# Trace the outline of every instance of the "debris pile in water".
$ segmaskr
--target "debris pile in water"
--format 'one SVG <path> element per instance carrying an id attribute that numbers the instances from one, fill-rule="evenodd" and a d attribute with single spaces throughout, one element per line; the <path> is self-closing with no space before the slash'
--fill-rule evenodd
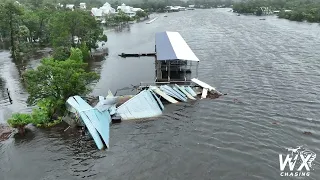
<path id="1" fill-rule="evenodd" d="M 133 96 L 129 95 L 123 96 L 115 96 L 109 91 L 107 97 L 99 96 L 98 98 L 90 97 L 85 98 L 78 96 L 72 96 L 67 101 L 67 105 L 69 112 L 74 116 L 67 121 L 66 122 L 72 126 L 71 124 L 77 124 L 81 126 L 84 126 L 83 131 L 88 131 L 99 149 L 109 148 L 109 126 L 112 121 L 152 118 L 161 115 L 165 107 L 163 103 L 175 103 L 193 101 L 200 99 L 210 98 L 215 99 L 222 95 L 222 94 L 213 87 L 195 78 L 191 80 L 196 86 L 169 84 L 158 86 L 140 86 L 137 94 Z"/>
<path id="2" fill-rule="evenodd" d="M 11 135 L 13 131 L 13 129 L 9 127 L 10 126 L 4 124 L 0 124 L 0 142 L 3 141 L 7 140 Z"/>

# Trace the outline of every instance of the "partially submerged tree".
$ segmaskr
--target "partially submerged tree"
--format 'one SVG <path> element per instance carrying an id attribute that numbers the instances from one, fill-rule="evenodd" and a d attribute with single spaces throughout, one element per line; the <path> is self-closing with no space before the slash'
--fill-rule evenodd
<path id="1" fill-rule="evenodd" d="M 16 114 L 13 114 L 11 118 L 7 121 L 10 126 L 14 128 L 17 128 L 19 133 L 22 135 L 25 133 L 25 126 L 29 124 L 30 122 L 31 124 L 31 116 L 28 114 L 18 113 L 14 113 Z"/>
<path id="2" fill-rule="evenodd" d="M 133 20 L 132 18 L 123 12 L 124 11 L 119 10 L 117 14 L 110 14 L 106 15 L 105 19 L 106 21 L 106 25 L 109 26 L 114 26 L 121 25 L 125 23 L 127 23 L 132 20 Z"/>
<path id="3" fill-rule="evenodd" d="M 22 9 L 19 6 L 19 5 L 13 2 L 10 1 L 3 4 L 0 4 L 0 13 L 1 29 L 6 29 L 6 30 L 10 35 L 11 52 L 14 59 L 15 58 L 17 57 L 17 45 L 18 47 L 17 40 L 17 33 L 19 30 L 19 25 L 20 17 L 23 13 Z"/>
<path id="4" fill-rule="evenodd" d="M 58 47 L 56 47 L 53 52 L 53 59 L 63 61 L 69 58 L 67 57 L 70 57 L 70 48 L 62 46 Z"/>
<path id="5" fill-rule="evenodd" d="M 135 19 L 138 19 L 148 17 L 148 13 L 144 11 L 139 10 L 139 11 L 136 12 Z"/>
<path id="6" fill-rule="evenodd" d="M 27 101 L 29 105 L 35 105 L 40 101 L 46 99 L 49 107 L 50 107 L 50 112 L 49 110 L 48 115 L 52 120 L 55 115 L 63 115 L 65 109 L 64 105 L 66 101 L 70 96 L 79 95 L 85 95 L 91 91 L 90 84 L 97 81 L 99 79 L 99 75 L 94 72 L 86 72 L 85 69 L 87 64 L 82 62 L 82 57 L 81 50 L 77 49 L 73 49 L 71 53 L 70 59 L 63 61 L 55 60 L 51 58 L 43 59 L 41 65 L 34 70 L 29 70 L 24 74 L 27 90 L 29 94 L 28 101 Z"/>
<path id="7" fill-rule="evenodd" d="M 51 20 L 50 25 L 51 42 L 54 47 L 64 46 L 68 47 L 73 46 L 71 47 L 76 47 L 79 43 L 75 41 L 76 36 L 80 41 L 80 42 L 85 43 L 89 49 L 97 47 L 97 41 L 101 40 L 103 36 L 103 30 L 96 21 L 95 18 L 85 11 L 76 10 L 74 11 L 63 11 L 57 12 Z"/>

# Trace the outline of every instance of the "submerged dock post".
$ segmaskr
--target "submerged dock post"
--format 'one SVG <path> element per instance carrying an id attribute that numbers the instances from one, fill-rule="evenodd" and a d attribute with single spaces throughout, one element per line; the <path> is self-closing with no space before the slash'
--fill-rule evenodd
<path id="1" fill-rule="evenodd" d="M 7 92 L 10 104 L 12 104 L 12 99 L 10 95 L 10 93 L 7 87 Z"/>

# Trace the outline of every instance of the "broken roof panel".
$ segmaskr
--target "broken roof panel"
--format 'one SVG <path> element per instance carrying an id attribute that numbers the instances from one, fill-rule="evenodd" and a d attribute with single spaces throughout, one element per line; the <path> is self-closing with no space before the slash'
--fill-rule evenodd
<path id="1" fill-rule="evenodd" d="M 154 117 L 162 114 L 162 110 L 163 104 L 155 99 L 150 90 L 144 90 L 137 95 L 133 97 L 123 104 L 117 108 L 117 112 L 121 117 L 124 120 L 147 118 Z M 162 104 L 157 104 L 160 103 Z"/>
<path id="2" fill-rule="evenodd" d="M 110 115 L 108 111 L 101 112 L 99 111 L 95 108 L 93 108 L 85 101 L 79 96 L 73 96 L 68 99 L 67 102 L 81 117 L 82 120 L 88 129 L 88 130 L 92 136 L 98 148 L 99 149 L 103 149 L 105 144 L 109 149 L 109 127 L 111 120 L 111 119 Z"/>
<path id="3" fill-rule="evenodd" d="M 165 32 L 156 33 L 156 43 L 155 41 L 156 46 L 156 50 L 157 60 L 161 61 L 164 60 L 179 60 L 196 61 L 200 61 L 182 37 L 178 32 L 171 32 L 167 31 Z"/>

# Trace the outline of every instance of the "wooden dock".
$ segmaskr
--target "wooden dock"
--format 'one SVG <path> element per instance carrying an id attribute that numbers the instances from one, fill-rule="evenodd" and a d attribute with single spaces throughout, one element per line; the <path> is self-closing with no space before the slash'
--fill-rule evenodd
<path id="1" fill-rule="evenodd" d="M 123 53 L 119 54 L 119 56 L 124 58 L 129 57 L 134 57 L 149 56 L 154 56 L 157 54 L 155 53 L 146 53 L 132 54 Z"/>

